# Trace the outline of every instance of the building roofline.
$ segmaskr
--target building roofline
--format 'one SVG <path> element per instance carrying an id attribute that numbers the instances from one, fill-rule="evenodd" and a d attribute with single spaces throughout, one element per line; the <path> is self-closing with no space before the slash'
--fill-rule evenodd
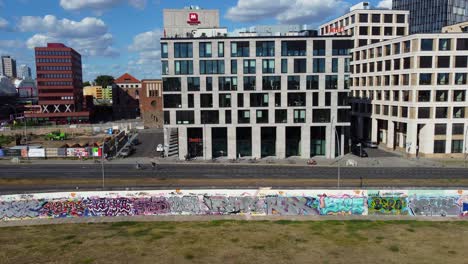
<path id="1" fill-rule="evenodd" d="M 169 40 L 197 40 L 228 39 L 270 39 L 279 38 L 279 39 L 296 38 L 305 39 L 310 38 L 314 39 L 329 38 L 352 38 L 352 36 L 350 35 L 341 35 L 337 36 L 333 35 L 318 35 L 316 36 L 232 36 L 224 37 L 220 36 L 212 37 L 187 37 L 181 38 L 171 37 L 161 38 L 162 41 Z"/>
<path id="2" fill-rule="evenodd" d="M 357 9 L 348 12 L 340 16 L 323 23 L 319 25 L 319 29 L 326 26 L 330 23 L 341 18 L 354 13 L 358 13 L 361 11 L 390 11 L 396 13 L 406 13 L 409 15 L 410 12 L 407 10 L 402 10 L 384 9 Z"/>

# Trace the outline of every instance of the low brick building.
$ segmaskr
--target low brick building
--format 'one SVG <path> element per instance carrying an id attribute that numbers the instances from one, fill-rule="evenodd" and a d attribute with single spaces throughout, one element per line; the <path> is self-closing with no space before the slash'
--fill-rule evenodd
<path id="1" fill-rule="evenodd" d="M 114 120 L 125 119 L 134 119 L 140 116 L 140 105 L 139 101 L 140 97 L 141 83 L 138 79 L 127 73 L 125 73 L 114 81 L 112 96 L 113 116 Z"/>
<path id="2" fill-rule="evenodd" d="M 144 125 L 148 127 L 155 127 L 162 128 L 163 124 L 163 112 L 162 89 L 162 81 L 155 79 L 147 79 L 142 81 L 142 86 L 140 94 L 140 107 L 141 117 L 144 121 Z"/>

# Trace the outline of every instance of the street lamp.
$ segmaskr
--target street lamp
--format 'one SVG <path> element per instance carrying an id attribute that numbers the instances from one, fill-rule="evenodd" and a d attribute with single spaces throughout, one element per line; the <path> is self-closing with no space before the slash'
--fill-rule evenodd
<path id="1" fill-rule="evenodd" d="M 339 160 L 338 161 L 337 178 L 337 187 L 340 188 L 341 169 L 341 166 Z M 336 125 L 334 130 L 338 146 L 338 151 L 339 159 L 341 156 L 340 154 L 341 150 L 341 146 L 338 133 L 337 134 Z M 333 115 L 331 123 L 331 128 L 333 131 L 333 126 L 335 117 Z"/>
<path id="2" fill-rule="evenodd" d="M 105 175 L 104 164 L 105 150 L 105 146 L 106 142 L 103 142 L 103 145 L 101 147 L 101 164 L 102 180 L 102 188 L 104 191 L 105 185 Z"/>
<path id="3" fill-rule="evenodd" d="M 463 147 L 464 153 L 464 168 L 466 168 L 466 162 L 468 154 L 468 148 L 467 139 L 468 129 L 468 125 L 467 125 L 465 130 L 464 137 L 464 149 Z"/>

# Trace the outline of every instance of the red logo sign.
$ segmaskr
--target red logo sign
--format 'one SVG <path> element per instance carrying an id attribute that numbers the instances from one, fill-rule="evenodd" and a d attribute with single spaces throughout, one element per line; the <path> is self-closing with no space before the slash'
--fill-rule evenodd
<path id="1" fill-rule="evenodd" d="M 330 27 L 329 30 L 330 33 L 339 33 L 344 31 L 344 27 Z"/>
<path id="2" fill-rule="evenodd" d="M 187 22 L 188 24 L 193 25 L 197 25 L 201 23 L 198 18 L 198 14 L 196 13 L 189 13 L 189 20 Z"/>

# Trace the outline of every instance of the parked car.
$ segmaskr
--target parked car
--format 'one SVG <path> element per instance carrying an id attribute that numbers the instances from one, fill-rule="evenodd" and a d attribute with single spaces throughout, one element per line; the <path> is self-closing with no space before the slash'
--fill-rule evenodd
<path id="1" fill-rule="evenodd" d="M 136 138 L 132 140 L 131 143 L 134 147 L 135 146 L 141 144 L 141 142 Z"/>
<path id="2" fill-rule="evenodd" d="M 124 158 L 130 156 L 133 152 L 133 148 L 129 147 L 125 147 L 121 150 L 120 155 L 120 156 Z"/>
<path id="3" fill-rule="evenodd" d="M 363 144 L 365 147 L 370 148 L 378 148 L 378 144 L 377 142 L 373 142 L 369 140 L 365 141 L 364 140 Z"/>
<path id="4" fill-rule="evenodd" d="M 163 145 L 162 144 L 158 144 L 156 148 L 156 151 L 159 152 L 163 152 L 164 150 Z"/>
<path id="5" fill-rule="evenodd" d="M 367 152 L 363 149 L 362 150 L 361 146 L 353 146 L 352 149 L 352 154 L 356 155 L 357 156 L 362 158 L 364 157 L 368 157 L 368 156 Z"/>

